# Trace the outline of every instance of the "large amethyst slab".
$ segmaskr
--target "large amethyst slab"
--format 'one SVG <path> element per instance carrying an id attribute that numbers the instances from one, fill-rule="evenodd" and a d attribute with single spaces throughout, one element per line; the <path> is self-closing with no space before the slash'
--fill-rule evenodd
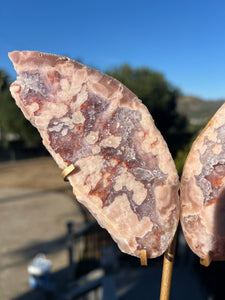
<path id="1" fill-rule="evenodd" d="M 181 185 L 181 222 L 185 237 L 190 247 L 200 258 L 205 258 L 210 252 L 213 260 L 225 260 L 225 116 L 225 103 L 217 112 L 196 140 L 193 145 L 186 161 L 182 176 Z"/>
<path id="2" fill-rule="evenodd" d="M 18 74 L 17 80 L 10 87 L 12 95 L 28 120 L 39 130 L 44 144 L 55 160 L 60 168 L 64 169 L 71 164 L 75 165 L 77 171 L 68 177 L 78 201 L 84 204 L 98 221 L 100 225 L 107 229 L 122 251 L 140 257 L 140 249 L 146 249 L 148 258 L 159 256 L 166 250 L 172 239 L 176 230 L 179 216 L 178 187 L 178 179 L 177 172 L 167 146 L 161 135 L 155 126 L 152 118 L 146 108 L 136 96 L 118 81 L 68 58 L 37 52 L 26 51 L 20 52 L 16 51 L 9 54 Z"/>

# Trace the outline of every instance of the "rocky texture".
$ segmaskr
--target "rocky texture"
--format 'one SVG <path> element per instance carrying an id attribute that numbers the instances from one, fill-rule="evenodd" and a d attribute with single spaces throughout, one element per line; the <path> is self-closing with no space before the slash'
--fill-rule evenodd
<path id="1" fill-rule="evenodd" d="M 85 205 L 103 227 L 107 229 L 117 243 L 121 250 L 132 255 L 139 256 L 141 249 L 146 249 L 149 258 L 161 255 L 166 249 L 170 243 L 177 227 L 179 213 L 178 190 L 178 177 L 173 161 L 166 144 L 161 135 L 155 126 L 154 122 L 146 108 L 136 96 L 118 81 L 93 69 L 89 68 L 67 58 L 53 55 L 27 51 L 15 52 L 9 54 L 18 74 L 17 80 L 12 84 L 10 89 L 13 96 L 26 117 L 39 131 L 46 147 L 56 161 L 60 168 L 64 169 L 71 164 L 75 165 L 76 171 L 68 177 L 78 201 Z"/>
<path id="2" fill-rule="evenodd" d="M 225 260 L 225 169 L 225 103 L 213 117 L 194 143 L 189 154 L 184 167 L 181 183 L 181 221 L 184 233 L 187 241 L 192 250 L 201 258 L 205 258 L 209 252 L 213 252 L 213 260 Z"/>

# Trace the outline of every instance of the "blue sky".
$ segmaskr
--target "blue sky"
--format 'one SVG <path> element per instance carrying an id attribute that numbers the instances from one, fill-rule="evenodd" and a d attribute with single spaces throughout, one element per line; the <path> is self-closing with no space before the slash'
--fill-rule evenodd
<path id="1" fill-rule="evenodd" d="M 84 64 L 90 65 L 102 71 L 112 67 L 127 63 L 135 67 L 145 66 L 163 73 L 168 81 L 181 89 L 184 94 L 190 94 L 209 99 L 225 98 L 225 1 L 193 0 L 116 0 L 110 1 L 104 0 L 40 0 L 36 1 L 26 0 L 13 0 L 1 2 L 0 11 L 0 69 L 4 69 L 12 79 L 16 76 L 12 66 L 7 56 L 8 51 L 19 50 L 36 50 L 69 56 L 74 59 L 81 58 Z"/>

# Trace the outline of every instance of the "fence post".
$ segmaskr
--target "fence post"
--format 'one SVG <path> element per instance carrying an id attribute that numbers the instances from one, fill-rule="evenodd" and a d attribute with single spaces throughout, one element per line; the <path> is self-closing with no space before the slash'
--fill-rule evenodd
<path id="1" fill-rule="evenodd" d="M 108 246 L 110 247 L 106 247 L 102 248 L 102 256 L 101 263 L 104 269 L 104 276 L 102 281 L 103 289 L 103 300 L 116 300 L 117 298 L 116 294 L 115 277 L 115 272 L 117 264 L 117 257 L 115 252 L 115 248 L 112 246 Z"/>
<path id="2" fill-rule="evenodd" d="M 69 280 L 73 280 L 74 278 L 74 272 L 73 255 L 74 250 L 73 247 L 73 242 L 74 226 L 74 222 L 70 221 L 68 221 L 67 224 L 67 237 L 68 257 L 68 262 L 69 266 L 68 267 L 69 269 L 68 274 L 69 272 L 68 278 L 69 276 Z"/>

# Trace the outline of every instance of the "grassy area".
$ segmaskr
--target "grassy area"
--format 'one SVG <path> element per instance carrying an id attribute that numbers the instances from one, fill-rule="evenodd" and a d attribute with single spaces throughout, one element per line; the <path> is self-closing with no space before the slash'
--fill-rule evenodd
<path id="1" fill-rule="evenodd" d="M 0 188 L 7 188 L 14 187 L 18 188 L 41 189 L 47 189 L 45 190 L 54 189 L 63 189 L 68 187 L 68 183 L 64 182 L 61 175 L 61 171 L 56 164 L 52 157 L 48 157 L 41 158 L 31 159 L 19 161 L 5 162 L 0 164 Z"/>

